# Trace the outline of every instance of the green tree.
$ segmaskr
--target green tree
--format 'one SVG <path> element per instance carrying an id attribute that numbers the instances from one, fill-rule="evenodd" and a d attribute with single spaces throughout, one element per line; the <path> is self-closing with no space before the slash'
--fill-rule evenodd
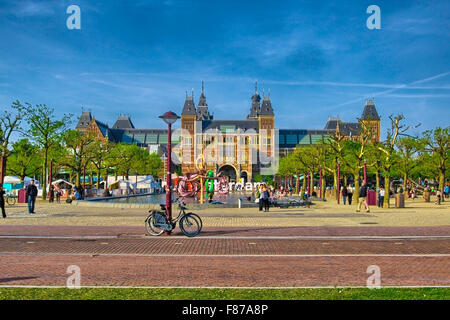
<path id="1" fill-rule="evenodd" d="M 68 114 L 63 115 L 60 119 L 56 119 L 55 113 L 54 109 L 41 104 L 34 106 L 27 104 L 26 111 L 26 118 L 29 124 L 30 128 L 29 132 L 27 134 L 31 140 L 35 142 L 41 149 L 43 153 L 42 165 L 43 179 L 42 184 L 43 188 L 42 197 L 45 201 L 46 197 L 46 191 L 47 179 L 46 174 L 49 162 L 49 153 L 51 148 L 58 144 L 71 124 L 72 115 Z"/>
<path id="2" fill-rule="evenodd" d="M 353 196 L 354 204 L 358 206 L 360 179 L 361 171 L 364 167 L 365 163 L 367 166 L 368 152 L 373 141 L 373 127 L 368 125 L 363 121 L 359 121 L 360 127 L 360 131 L 358 140 L 346 140 L 344 143 L 344 156 L 342 160 L 353 176 L 354 178 L 354 184 L 355 186 Z"/>
<path id="3" fill-rule="evenodd" d="M 114 144 L 108 141 L 104 141 L 96 138 L 93 142 L 93 145 L 91 149 L 91 154 L 90 161 L 96 173 L 97 179 L 97 189 L 99 189 L 100 184 L 100 180 L 101 174 L 104 169 L 105 172 L 105 181 L 107 181 L 109 164 L 109 161 L 111 157 L 111 153 L 114 148 Z"/>
<path id="4" fill-rule="evenodd" d="M 39 148 L 35 145 L 31 144 L 28 139 L 22 139 L 12 144 L 12 151 L 9 158 L 7 170 L 8 174 L 14 175 L 19 177 L 23 181 L 26 176 L 35 176 L 40 169 L 41 160 L 39 156 Z"/>
<path id="5" fill-rule="evenodd" d="M 92 158 L 95 147 L 94 143 L 95 139 L 95 135 L 91 133 L 83 133 L 79 131 L 75 130 L 69 130 L 63 135 L 64 146 L 67 151 L 65 157 L 64 165 L 70 168 L 74 173 L 76 177 L 76 186 L 79 187 L 80 185 L 80 178 L 82 174 L 84 168 L 86 168 L 90 162 Z"/>
<path id="6" fill-rule="evenodd" d="M 163 163 L 160 157 L 157 153 L 153 153 L 148 155 L 148 158 L 146 164 L 146 173 L 152 175 L 155 179 L 159 178 L 159 172 L 161 172 L 161 168 L 163 167 Z"/>
<path id="7" fill-rule="evenodd" d="M 384 185 L 386 190 L 386 195 L 384 199 L 383 207 L 388 208 L 390 207 L 390 199 L 389 194 L 390 188 L 390 184 L 392 173 L 393 166 L 398 162 L 398 155 L 395 149 L 398 139 L 402 136 L 409 136 L 405 133 L 413 127 L 409 126 L 405 126 L 402 122 L 404 120 L 404 116 L 400 114 L 394 117 L 391 115 L 389 118 L 391 122 L 391 128 L 388 130 L 386 139 L 383 143 L 378 145 L 378 149 L 383 153 L 382 161 L 384 181 Z"/>
<path id="8" fill-rule="evenodd" d="M 398 151 L 398 161 L 397 166 L 400 173 L 403 177 L 403 187 L 406 189 L 407 184 L 409 180 L 411 173 L 420 163 L 419 152 L 424 149 L 423 141 L 421 140 L 410 137 L 402 137 L 398 139 L 396 146 Z"/>
<path id="9" fill-rule="evenodd" d="M 6 166 L 8 158 L 10 154 L 9 146 L 11 141 L 12 134 L 15 132 L 20 131 L 20 127 L 23 116 L 24 111 L 24 107 L 18 100 L 12 103 L 10 108 L 4 111 L 0 118 L 0 156 L 4 156 L 4 165 Z M 5 178 L 2 175 L 1 179 Z M 3 183 L 3 179 L 2 181 L 0 183 Z"/>
<path id="10" fill-rule="evenodd" d="M 433 130 L 428 130 L 424 132 L 424 142 L 426 146 L 426 150 L 432 155 L 432 162 L 434 166 L 438 168 L 439 174 L 439 190 L 444 191 L 446 172 L 449 166 L 450 152 L 450 125 L 449 127 L 443 128 L 439 127 Z"/>
<path id="11" fill-rule="evenodd" d="M 139 169 L 140 165 L 140 160 L 142 155 L 141 151 L 142 149 L 135 144 L 131 144 L 119 143 L 115 147 L 111 153 L 111 156 L 115 159 L 114 164 L 116 173 L 123 174 L 128 181 L 130 173 L 135 172 Z"/>

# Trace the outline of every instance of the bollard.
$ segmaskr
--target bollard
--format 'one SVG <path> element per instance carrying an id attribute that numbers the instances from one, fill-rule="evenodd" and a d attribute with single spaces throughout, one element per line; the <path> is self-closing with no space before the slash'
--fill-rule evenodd
<path id="1" fill-rule="evenodd" d="M 239 209 L 242 208 L 242 200 L 240 197 L 238 200 L 238 207 Z"/>

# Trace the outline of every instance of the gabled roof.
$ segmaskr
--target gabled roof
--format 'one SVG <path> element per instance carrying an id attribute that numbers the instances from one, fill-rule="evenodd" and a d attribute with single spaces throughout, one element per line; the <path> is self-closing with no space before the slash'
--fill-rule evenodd
<path id="1" fill-rule="evenodd" d="M 204 83 L 202 80 L 202 90 L 199 101 L 198 107 L 206 107 L 208 106 L 206 101 L 206 97 L 204 91 Z"/>
<path id="2" fill-rule="evenodd" d="M 247 117 L 247 119 L 254 119 L 258 117 L 260 110 L 261 106 L 260 104 L 261 98 L 258 92 L 257 84 L 257 80 L 255 83 L 255 92 L 251 99 L 252 99 L 252 105 L 250 111 L 250 112 Z"/>
<path id="3" fill-rule="evenodd" d="M 113 132 L 109 127 L 108 125 L 102 122 L 97 120 L 94 117 L 94 120 L 99 129 L 104 137 L 108 139 L 110 141 L 114 141 L 116 140 L 115 136 Z"/>
<path id="4" fill-rule="evenodd" d="M 119 116 L 112 128 L 115 129 L 126 129 L 135 128 L 129 116 Z"/>
<path id="5" fill-rule="evenodd" d="M 196 110 L 193 98 L 192 96 L 186 96 L 186 98 L 184 106 L 181 115 L 196 115 Z"/>
<path id="6" fill-rule="evenodd" d="M 202 91 L 200 96 L 198 105 L 197 110 L 197 120 L 212 120 L 213 118 L 210 114 L 208 109 L 208 105 L 206 99 L 206 97 L 204 91 L 204 83 L 202 80 Z"/>
<path id="7" fill-rule="evenodd" d="M 380 120 L 380 118 L 377 111 L 373 100 L 367 100 L 361 117 L 362 120 Z"/>
<path id="8" fill-rule="evenodd" d="M 252 129 L 256 132 L 260 131 L 259 130 L 259 124 L 258 120 L 213 120 L 209 121 L 202 121 L 202 128 L 203 132 L 209 130 L 213 130 L 217 129 L 223 131 L 228 129 L 233 130 L 237 130 L 239 129 L 244 130 L 248 130 Z"/>
<path id="9" fill-rule="evenodd" d="M 83 111 L 79 119 L 76 129 L 80 130 L 81 129 L 87 129 L 89 126 L 91 122 L 92 118 L 91 112 L 87 112 Z"/>
<path id="10" fill-rule="evenodd" d="M 271 102 L 270 97 L 264 97 L 262 105 L 260 109 L 260 115 L 268 115 L 273 116 L 274 114 L 274 113 Z"/>
<path id="11" fill-rule="evenodd" d="M 329 130 L 335 130 L 339 121 L 340 123 L 341 121 L 339 117 L 336 118 L 329 118 L 324 128 L 324 129 Z"/>
<path id="12" fill-rule="evenodd" d="M 339 117 L 337 118 L 329 118 L 326 124 L 324 129 L 327 130 L 336 131 L 338 124 L 341 135 L 346 136 L 350 136 L 359 135 L 361 128 L 359 123 L 357 122 L 345 122 L 341 121 Z"/>

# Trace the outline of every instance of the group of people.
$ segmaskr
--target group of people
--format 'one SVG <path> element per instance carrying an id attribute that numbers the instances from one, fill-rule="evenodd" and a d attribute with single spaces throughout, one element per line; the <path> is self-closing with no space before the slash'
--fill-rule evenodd
<path id="1" fill-rule="evenodd" d="M 259 211 L 263 211 L 263 207 L 265 212 L 269 212 L 270 202 L 270 200 L 273 196 L 273 189 L 272 189 L 268 186 L 265 184 L 261 184 L 256 194 L 256 198 L 260 200 L 258 201 L 259 205 Z"/>
<path id="2" fill-rule="evenodd" d="M 35 212 L 35 204 L 36 198 L 38 194 L 38 190 L 35 184 L 35 180 L 31 180 L 29 185 L 26 188 L 26 198 L 28 205 L 28 210 L 29 214 L 34 214 Z M 0 206 L 2 213 L 2 217 L 5 218 L 7 217 L 5 207 L 5 201 L 4 197 L 6 193 L 5 189 L 4 189 L 2 184 L 0 184 Z"/>
<path id="3" fill-rule="evenodd" d="M 350 183 L 348 186 L 342 186 L 340 190 L 344 206 L 347 202 L 350 206 L 352 203 L 352 199 L 354 191 L 354 189 Z"/>
<path id="4" fill-rule="evenodd" d="M 49 202 L 52 203 L 55 201 L 55 197 L 57 203 L 60 203 L 61 196 L 63 195 L 63 191 L 58 187 L 53 185 L 50 185 L 49 190 Z"/>

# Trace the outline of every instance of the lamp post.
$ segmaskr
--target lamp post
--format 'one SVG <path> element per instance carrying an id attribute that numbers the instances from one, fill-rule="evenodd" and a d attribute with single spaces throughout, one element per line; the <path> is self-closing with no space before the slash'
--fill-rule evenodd
<path id="1" fill-rule="evenodd" d="M 336 192 L 337 200 L 337 204 L 340 204 L 340 163 L 338 163 L 337 166 L 337 188 Z"/>
<path id="2" fill-rule="evenodd" d="M 323 195 L 322 190 L 322 168 L 320 165 L 319 170 L 320 179 L 319 182 L 319 190 L 320 194 L 319 198 L 322 198 L 322 193 Z"/>
<path id="3" fill-rule="evenodd" d="M 86 166 L 84 166 L 83 169 L 83 179 L 82 190 L 83 188 L 81 196 L 84 201 L 84 197 L 86 185 L 85 180 L 86 182 Z"/>
<path id="4" fill-rule="evenodd" d="M 310 190 L 310 176 L 309 172 L 305 173 L 307 174 L 307 181 L 306 179 L 307 183 L 306 187 L 306 191 L 309 197 L 310 193 L 311 195 Z"/>
<path id="5" fill-rule="evenodd" d="M 0 184 L 3 185 L 4 178 L 5 174 L 6 166 L 6 161 L 4 154 L 2 153 L 0 160 Z"/>
<path id="6" fill-rule="evenodd" d="M 163 119 L 168 126 L 168 132 L 167 155 L 167 161 L 166 194 L 166 211 L 168 220 L 170 223 L 172 219 L 171 196 L 171 133 L 171 127 L 180 117 L 172 111 L 168 111 L 159 117 L 159 118 Z"/>

